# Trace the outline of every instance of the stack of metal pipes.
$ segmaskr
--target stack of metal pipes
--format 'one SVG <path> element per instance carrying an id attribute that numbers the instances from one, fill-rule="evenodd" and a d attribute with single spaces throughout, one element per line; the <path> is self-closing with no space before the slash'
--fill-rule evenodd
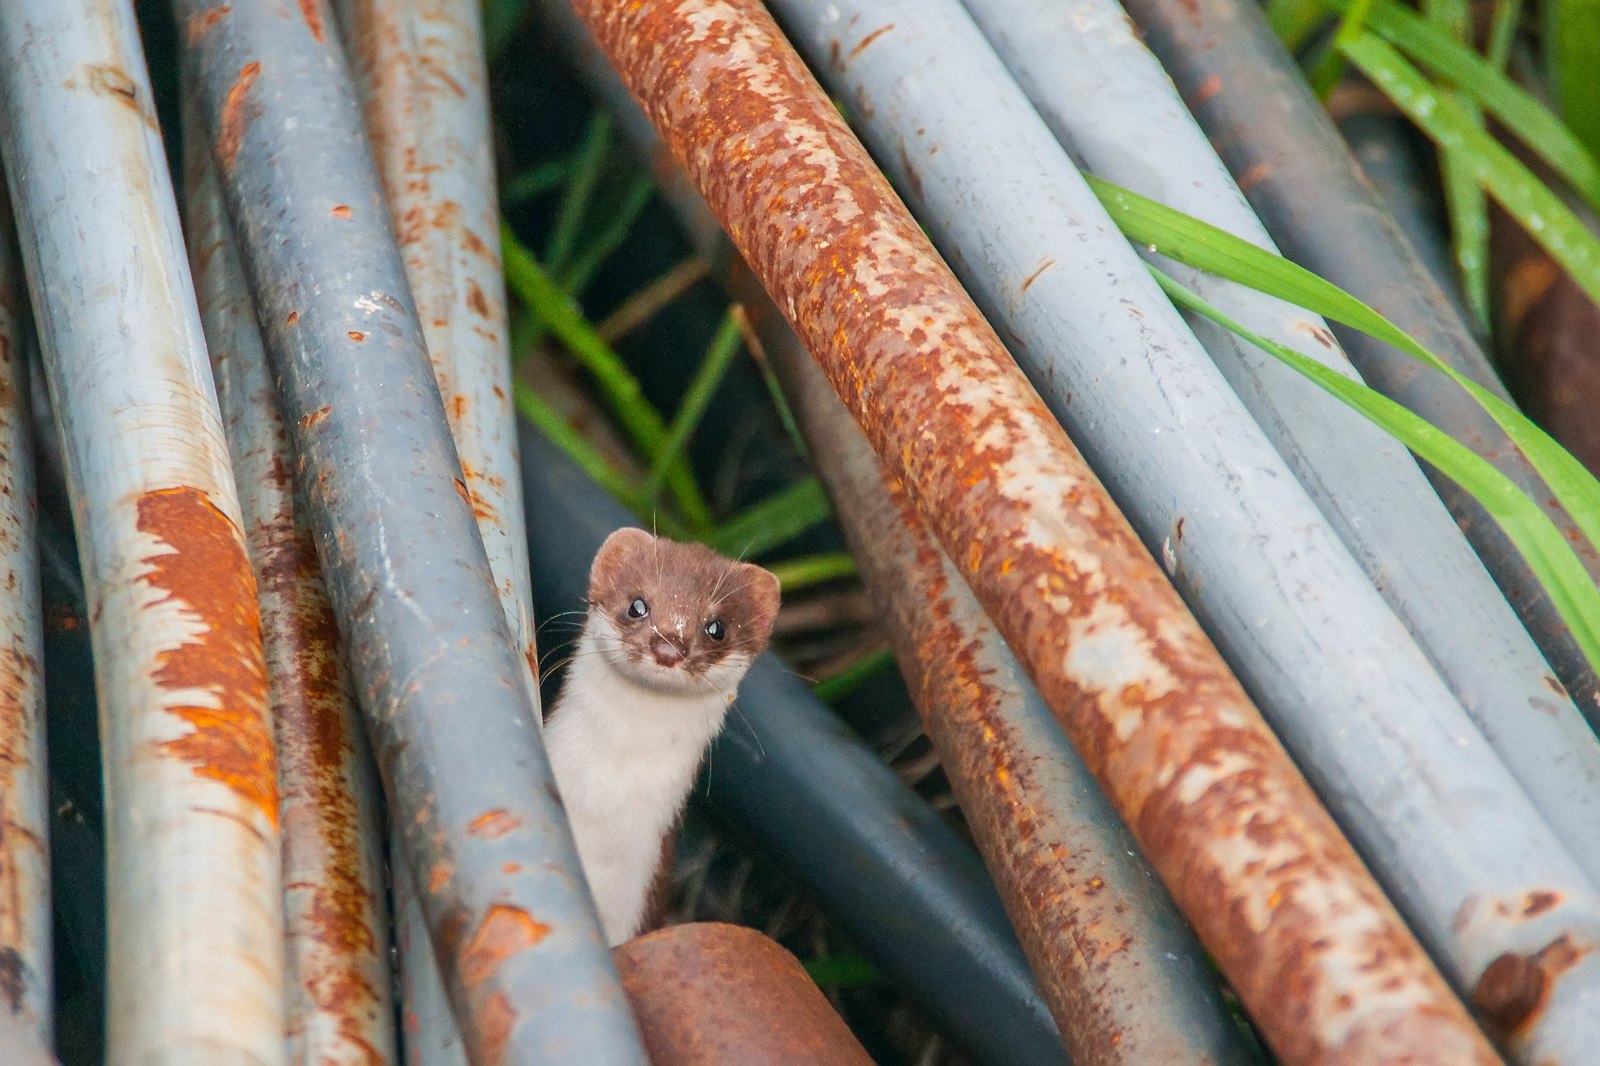
<path id="1" fill-rule="evenodd" d="M 1515 553 L 1475 506 L 1391 440 L 1237 338 L 1174 310 L 1082 179 L 1096 173 L 1266 247 L 1289 249 L 1493 388 L 1488 365 L 1249 6 L 1234 0 L 1089 0 L 1071 7 L 1025 0 L 542 0 L 537 11 L 651 160 L 687 231 L 756 325 L 894 645 L 901 670 L 978 846 L 975 854 L 771 655 L 754 667 L 708 770 L 717 811 L 803 883 L 869 956 L 978 1062 L 1590 1063 L 1600 1041 L 1600 745 L 1593 732 L 1600 686 Z M 543 753 L 532 609 L 578 605 L 594 548 L 629 516 L 543 437 L 514 421 L 483 48 L 471 0 L 319 0 L 260 5 L 180 0 L 182 130 L 162 130 L 130 0 L 9 0 L 0 7 L 0 144 L 18 239 L 0 243 L 0 532 L 5 660 L 0 1044 L 5 1062 L 53 1061 L 52 927 L 105 906 L 103 940 L 73 938 L 103 982 L 106 1062 L 856 1062 L 867 1056 L 793 959 L 753 932 L 688 924 L 607 951 Z M 1537 477 L 1469 408 L 1408 372 L 1396 355 L 1277 300 L 1162 260 L 1163 267 L 1255 331 L 1408 401 L 1535 490 Z M 93 671 L 51 680 L 51 748 L 99 742 L 102 781 L 47 769 L 43 663 L 86 628 Z M 1267 98 L 1317 150 L 1262 164 L 1252 111 Z M 1335 223 L 1318 232 L 1291 205 L 1313 185 Z M 85 817 L 104 834 L 103 879 L 83 837 Z M 162 134 L 184 146 L 181 184 L 170 173 Z"/>

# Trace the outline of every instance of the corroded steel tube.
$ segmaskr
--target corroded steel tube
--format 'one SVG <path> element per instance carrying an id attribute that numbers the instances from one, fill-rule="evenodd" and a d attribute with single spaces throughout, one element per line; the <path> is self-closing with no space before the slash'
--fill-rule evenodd
<path id="1" fill-rule="evenodd" d="M 869 588 L 889 624 L 898 660 L 931 739 L 1076 1063 L 1248 1063 L 1257 1059 L 1226 1010 L 1191 933 L 1136 851 L 1132 839 L 948 559 L 927 532 L 899 484 L 885 476 L 879 460 L 799 341 L 768 304 L 760 319 L 764 348 L 784 387 Z"/>
<path id="2" fill-rule="evenodd" d="M 88 593 L 105 767 L 109 918 L 108 1061 L 284 1063 L 284 954 L 276 766 L 256 595 L 176 210 L 131 4 L 19 0 L 0 4 L 0 129 L 54 412 L 58 419 Z"/>
<path id="3" fill-rule="evenodd" d="M 1124 519 L 765 12 L 750 0 L 656 0 L 625 5 L 579 0 L 574 7 L 896 476 L 1026 667 L 1158 871 L 1280 1053 L 1303 1062 L 1366 1062 L 1390 1054 L 1441 1062 L 1494 1061 L 1492 1053 L 1386 901 Z"/>
<path id="4" fill-rule="evenodd" d="M 23 345 L 24 296 L 4 184 L 0 182 L 0 1006 L 10 1013 L 17 1028 L 48 1044 L 52 1031 L 52 976 L 49 811 L 45 737 L 42 617 L 28 361 Z"/>
<path id="5" fill-rule="evenodd" d="M 1284 254 L 1362 299 L 1451 365 L 1495 391 L 1505 391 L 1469 331 L 1376 198 L 1296 66 L 1272 32 L 1256 4 L 1232 0 L 1123 0 L 1123 4 Z M 1479 452 L 1550 511 L 1552 519 L 1578 543 L 1572 520 L 1555 502 L 1536 473 L 1493 422 L 1463 392 L 1403 354 L 1359 332 L 1335 326 L 1344 349 L 1370 385 L 1390 395 Z M 1517 550 L 1469 495 L 1442 475 L 1429 471 L 1436 489 L 1569 692 L 1593 724 L 1600 724 L 1600 683 Z M 1600 556 L 1579 547 L 1589 572 L 1600 581 Z"/>
<path id="6" fill-rule="evenodd" d="M 873 1062 L 794 956 L 766 936 L 751 929 L 720 923 L 694 923 L 669 927 L 625 943 L 613 951 L 624 986 L 639 1022 L 651 1060 L 657 1066 L 864 1066 Z"/>
<path id="7" fill-rule="evenodd" d="M 191 106 L 185 116 L 185 185 L 187 236 L 198 298 L 245 521 L 246 541 L 257 578 L 275 731 L 280 754 L 279 774 L 288 965 L 287 1037 L 292 1062 L 371 1066 L 394 1061 L 395 1048 L 381 841 L 374 773 L 309 531 L 295 501 L 288 434 L 280 416 L 254 311 L 203 132 Z"/>
<path id="8" fill-rule="evenodd" d="M 599 929 L 538 736 L 538 706 L 524 681 L 527 667 L 506 626 L 372 161 L 365 148 L 358 105 L 324 4 L 262 5 L 185 0 L 177 5 L 182 36 L 297 457 L 297 479 L 389 802 L 470 1056 L 480 1063 L 532 1061 L 555 1051 L 577 1062 L 641 1062 L 638 1038 Z"/>

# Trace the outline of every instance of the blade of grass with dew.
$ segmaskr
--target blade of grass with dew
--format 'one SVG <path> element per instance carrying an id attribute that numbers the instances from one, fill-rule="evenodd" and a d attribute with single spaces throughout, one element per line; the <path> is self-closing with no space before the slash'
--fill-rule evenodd
<path id="1" fill-rule="evenodd" d="M 1591 152 L 1600 153 L 1600 87 L 1596 83 L 1596 72 L 1600 67 L 1600 0 L 1551 0 L 1545 21 L 1546 29 L 1545 46 L 1554 66 L 1553 86 L 1562 118 L 1577 137 Z"/>
<path id="2" fill-rule="evenodd" d="M 795 558 L 765 565 L 778 579 L 783 592 L 787 594 L 820 584 L 855 576 L 858 572 L 854 557 L 848 553 L 825 553 Z"/>
<path id="3" fill-rule="evenodd" d="M 1590 296 L 1600 303 L 1600 241 L 1578 220 L 1569 208 L 1500 144 L 1473 123 L 1457 103 L 1441 94 L 1398 51 L 1370 32 L 1339 46 L 1352 63 L 1372 80 L 1398 108 L 1442 149 L 1458 152 L 1463 164 L 1471 167 L 1477 179 Z"/>
<path id="4" fill-rule="evenodd" d="M 824 703 L 832 704 L 853 692 L 866 682 L 883 671 L 895 665 L 894 655 L 887 649 L 879 649 L 862 658 L 841 672 L 814 685 L 812 691 Z"/>
<path id="5" fill-rule="evenodd" d="M 517 207 L 544 193 L 559 187 L 569 180 L 576 161 L 575 156 L 569 155 L 543 162 L 527 170 L 508 181 L 500 195 L 503 207 Z"/>
<path id="6" fill-rule="evenodd" d="M 1389 0 L 1376 0 L 1367 18 L 1368 29 L 1384 38 L 1493 116 L 1546 163 L 1592 207 L 1600 211 L 1600 162 L 1543 103 L 1509 79 L 1497 65 L 1456 43 L 1412 11 Z M 1501 48 L 1509 48 L 1514 18 L 1508 15 Z M 1344 7 L 1350 0 L 1329 0 L 1335 7 Z"/>
<path id="7" fill-rule="evenodd" d="M 683 396 L 660 450 L 653 457 L 644 492 L 646 500 L 653 503 L 657 497 L 671 465 L 682 458 L 684 450 L 710 403 L 711 399 L 739 352 L 742 340 L 737 310 L 730 308 L 720 324 Z"/>
<path id="8" fill-rule="evenodd" d="M 754 504 L 718 527 L 707 540 L 710 546 L 727 555 L 739 558 L 757 558 L 828 519 L 832 512 L 820 482 L 815 477 L 806 477 Z"/>
<path id="9" fill-rule="evenodd" d="M 1486 48 L 1486 60 L 1495 71 L 1504 73 L 1521 19 L 1523 8 L 1522 0 L 1495 0 Z"/>
<path id="10" fill-rule="evenodd" d="M 502 223 L 502 254 L 507 284 L 529 313 L 540 321 L 595 378 L 600 392 L 617 417 L 622 428 L 645 455 L 657 455 L 666 440 L 666 428 L 660 416 L 644 397 L 637 380 L 579 310 L 569 296 L 559 288 L 506 224 Z M 665 483 L 692 529 L 702 534 L 713 525 L 710 509 L 686 462 L 681 459 L 669 467 Z"/>
<path id="11" fill-rule="evenodd" d="M 1488 201 L 1474 176 L 1473 170 L 1459 149 L 1443 149 L 1440 153 L 1441 174 L 1454 253 L 1468 307 L 1478 336 L 1487 336 L 1491 328 L 1488 267 L 1489 239 Z M 1471 34 L 1471 15 L 1468 0 L 1422 0 L 1426 20 L 1464 48 Z M 1482 128 L 1482 116 L 1476 105 L 1454 93 L 1450 93 L 1477 128 Z"/>
<path id="12" fill-rule="evenodd" d="M 568 266 L 556 275 L 563 289 L 576 296 L 581 295 L 599 269 L 619 248 L 650 201 L 655 189 L 655 184 L 648 174 L 641 174 L 630 180 L 615 210 L 607 212 L 605 221 L 600 231 L 574 253 Z"/>
<path id="13" fill-rule="evenodd" d="M 1363 302 L 1304 268 L 1204 222 L 1091 175 L 1083 175 L 1116 224 L 1130 240 L 1179 261 L 1265 293 L 1371 335 L 1450 377 L 1477 401 L 1525 455 L 1590 543 L 1600 548 L 1600 485 L 1585 467 L 1516 408 L 1465 377 Z"/>
<path id="14" fill-rule="evenodd" d="M 567 266 L 584 219 L 587 215 L 598 179 L 611 148 L 611 118 L 603 108 L 594 112 L 583 142 L 576 154 L 575 163 L 561 201 L 543 259 L 552 273 L 558 273 Z"/>
<path id="15" fill-rule="evenodd" d="M 1363 32 L 1368 13 L 1375 0 L 1351 0 L 1343 8 L 1340 22 L 1331 45 L 1317 62 L 1308 76 L 1312 88 L 1319 100 L 1326 102 L 1343 74 L 1345 61 L 1342 45 L 1349 40 L 1355 39 Z"/>
<path id="16" fill-rule="evenodd" d="M 1600 670 L 1600 591 L 1561 532 L 1537 504 L 1484 458 L 1391 399 L 1297 352 L 1252 332 L 1153 266 L 1150 271 L 1177 306 L 1203 316 L 1242 337 L 1285 363 L 1398 439 L 1419 456 L 1457 482 L 1479 502 L 1514 543 L 1537 575 L 1591 665 Z"/>

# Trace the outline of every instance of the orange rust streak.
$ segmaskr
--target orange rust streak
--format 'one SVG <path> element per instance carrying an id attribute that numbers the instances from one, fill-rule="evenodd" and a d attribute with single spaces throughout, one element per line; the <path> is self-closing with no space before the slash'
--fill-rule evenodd
<path id="1" fill-rule="evenodd" d="M 848 58 L 855 58 L 881 36 L 894 28 L 894 24 L 890 23 L 868 34 L 851 49 Z"/>
<path id="2" fill-rule="evenodd" d="M 260 62 L 251 61 L 241 68 L 234 84 L 229 90 L 222 111 L 219 125 L 220 129 L 216 144 L 215 153 L 225 168 L 232 166 L 243 138 L 246 99 L 260 72 Z"/>
<path id="3" fill-rule="evenodd" d="M 190 21 L 186 28 L 186 44 L 192 48 L 220 19 L 231 13 L 231 7 L 223 4 Z"/>
<path id="4" fill-rule="evenodd" d="M 487 839 L 495 839 L 506 835 L 521 827 L 521 821 L 504 809 L 494 809 L 483 814 L 470 823 L 468 831 L 471 835 Z"/>
<path id="5" fill-rule="evenodd" d="M 180 487 L 144 493 L 137 504 L 137 528 L 172 549 L 142 558 L 152 569 L 138 580 L 167 594 L 160 602 L 173 602 L 198 619 L 205 631 L 175 648 L 159 654 L 154 679 L 167 692 L 208 691 L 216 697 L 217 707 L 182 704 L 167 708 L 194 727 L 189 735 L 159 745 L 161 750 L 188 762 L 196 774 L 226 785 L 242 800 L 257 807 L 275 828 L 279 822 L 275 750 L 267 719 L 267 682 L 256 602 L 256 586 L 237 527 L 198 488 Z"/>
<path id="6" fill-rule="evenodd" d="M 320 42 L 324 40 L 323 17 L 320 9 L 319 0 L 299 0 L 299 5 L 303 18 L 316 41 Z"/>
<path id="7" fill-rule="evenodd" d="M 352 213 L 351 209 L 348 205 L 340 204 L 332 208 L 330 213 L 335 217 L 341 219 L 348 219 L 352 217 Z"/>
<path id="8" fill-rule="evenodd" d="M 533 918 L 523 909 L 508 904 L 497 904 L 490 907 L 471 939 L 462 950 L 459 967 L 463 982 L 470 989 L 481 988 L 509 958 L 540 943 L 551 930 L 550 926 Z"/>

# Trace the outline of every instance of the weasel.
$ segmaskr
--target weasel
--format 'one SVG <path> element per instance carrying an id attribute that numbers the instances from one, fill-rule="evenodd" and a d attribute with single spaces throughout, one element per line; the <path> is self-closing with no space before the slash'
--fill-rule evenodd
<path id="1" fill-rule="evenodd" d="M 543 733 L 553 772 L 609 944 L 615 946 L 639 934 L 657 871 L 671 851 L 666 838 L 681 813 L 700 763 L 719 730 L 747 668 L 766 647 L 781 599 L 777 577 L 756 565 L 730 560 L 701 545 L 677 543 L 630 527 L 613 532 L 596 554 L 591 569 L 586 620 L 562 689 Z"/>

